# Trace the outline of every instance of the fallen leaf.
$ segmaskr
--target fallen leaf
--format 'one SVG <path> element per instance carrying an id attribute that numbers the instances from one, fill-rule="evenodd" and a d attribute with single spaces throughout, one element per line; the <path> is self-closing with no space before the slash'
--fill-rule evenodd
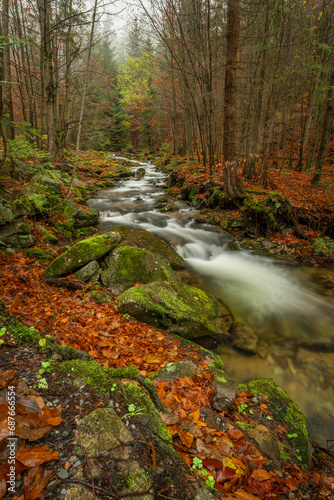
<path id="1" fill-rule="evenodd" d="M 261 481 L 267 480 L 271 478 L 271 474 L 264 469 L 255 469 L 253 472 L 251 477 L 256 480 Z"/>
<path id="2" fill-rule="evenodd" d="M 16 454 L 16 459 L 21 463 L 27 467 L 34 467 L 40 465 L 45 462 L 51 460 L 58 460 L 59 456 L 57 451 L 51 452 L 47 446 L 35 446 L 30 448 L 24 448 L 23 450 L 19 450 Z"/>
<path id="3" fill-rule="evenodd" d="M 21 428 L 16 429 L 16 436 L 21 438 L 26 439 L 29 441 L 36 441 L 48 435 L 52 429 L 52 425 L 47 426 L 34 428 L 19 427 Z"/>
<path id="4" fill-rule="evenodd" d="M 29 470 L 27 475 L 24 478 L 24 500 L 33 500 L 37 499 L 42 491 L 48 483 L 53 471 L 46 470 L 41 467 L 35 467 Z"/>
<path id="5" fill-rule="evenodd" d="M 11 381 L 16 377 L 18 372 L 14 370 L 7 370 L 0 373 L 0 389 L 2 389 L 8 386 Z"/>

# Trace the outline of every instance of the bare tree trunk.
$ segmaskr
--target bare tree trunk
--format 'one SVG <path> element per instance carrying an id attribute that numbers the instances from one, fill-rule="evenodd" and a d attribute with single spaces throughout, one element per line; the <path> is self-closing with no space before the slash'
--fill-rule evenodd
<path id="1" fill-rule="evenodd" d="M 47 122 L 48 146 L 50 161 L 54 162 L 55 150 L 54 112 L 54 86 L 53 63 L 51 39 L 49 5 L 48 0 L 38 0 L 38 6 L 40 19 L 41 35 L 41 53 L 43 69 L 44 91 L 46 100 Z"/>
<path id="2" fill-rule="evenodd" d="M 333 93 L 334 85 L 334 70 L 333 67 L 330 75 L 329 84 L 327 92 L 326 107 L 323 120 L 322 131 L 318 154 L 317 158 L 316 169 L 313 177 L 311 181 L 311 185 L 317 184 L 320 180 L 321 172 L 327 150 L 328 142 L 330 136 L 331 130 L 331 123 L 333 116 L 333 99 L 334 91 Z"/>
<path id="3" fill-rule="evenodd" d="M 4 117 L 4 124 L 3 128 L 7 139 L 14 139 L 15 135 L 14 126 L 13 108 L 11 88 L 11 80 L 10 57 L 9 23 L 9 0 L 2 0 L 2 11 L 1 15 L 2 33 L 4 44 L 2 51 L 2 62 L 3 84 L 3 88 L 2 117 Z"/>
<path id="4" fill-rule="evenodd" d="M 240 5 L 240 0 L 228 0 L 227 21 L 226 50 L 225 92 L 224 97 L 224 121 L 223 144 L 224 169 L 223 173 L 225 194 L 229 197 L 234 197 L 241 189 L 242 185 L 237 173 L 236 152 L 236 77 L 239 33 L 240 23 L 239 19 Z"/>
<path id="5" fill-rule="evenodd" d="M 78 158 L 79 154 L 80 146 L 81 131 L 82 127 L 84 111 L 85 101 L 87 91 L 89 72 L 90 60 L 94 33 L 96 18 L 97 8 L 97 4 L 98 0 L 95 0 L 94 4 L 90 36 L 86 64 L 86 68 L 84 80 L 84 85 L 80 113 L 77 135 L 76 146 L 75 159 L 72 173 L 70 183 L 62 204 L 66 202 L 70 195 L 73 185 L 78 162 Z"/>

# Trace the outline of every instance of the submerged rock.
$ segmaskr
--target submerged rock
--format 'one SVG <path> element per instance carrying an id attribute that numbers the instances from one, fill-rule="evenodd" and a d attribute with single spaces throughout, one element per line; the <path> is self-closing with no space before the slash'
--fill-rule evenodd
<path id="1" fill-rule="evenodd" d="M 146 285 L 130 288 L 118 297 L 118 310 L 122 313 L 130 314 L 139 320 L 147 323 L 151 325 L 179 335 L 186 338 L 196 338 L 210 334 L 215 333 L 215 329 L 214 320 L 217 314 L 217 305 L 214 299 L 203 291 L 197 288 L 188 285 L 162 282 L 155 281 Z"/>

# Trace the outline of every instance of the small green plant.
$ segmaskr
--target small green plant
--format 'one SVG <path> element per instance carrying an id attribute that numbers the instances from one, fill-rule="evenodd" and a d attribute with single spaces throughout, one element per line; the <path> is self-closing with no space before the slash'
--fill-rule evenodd
<path id="1" fill-rule="evenodd" d="M 320 254 L 323 255 L 329 255 L 334 253 L 334 239 L 332 239 L 328 237 L 323 237 L 325 238 L 316 238 L 313 242 L 311 246 L 311 247 L 315 252 Z"/>
<path id="2" fill-rule="evenodd" d="M 128 404 L 128 413 L 127 413 L 120 418 L 128 417 L 132 417 L 136 415 L 141 414 L 144 410 L 144 408 L 138 408 L 137 410 L 134 404 L 130 404 L 129 406 Z"/>
<path id="3" fill-rule="evenodd" d="M 6 332 L 6 328 L 4 327 L 3 326 L 0 330 L 0 337 L 3 337 L 4 336 Z M 0 341 L 0 345 L 4 343 L 4 339 L 1 338 Z"/>
<path id="4" fill-rule="evenodd" d="M 39 371 L 38 373 L 41 375 L 44 373 L 50 373 L 51 369 L 51 366 L 52 362 L 50 361 L 43 361 L 42 363 L 42 367 Z"/>
<path id="5" fill-rule="evenodd" d="M 129 320 L 131 316 L 129 315 L 131 314 L 124 314 L 123 317 L 128 320 Z"/>
<path id="6" fill-rule="evenodd" d="M 37 384 L 37 388 L 40 389 L 48 389 L 48 383 L 46 379 L 45 378 L 41 378 L 38 382 Z"/>
<path id="7" fill-rule="evenodd" d="M 199 457 L 194 457 L 193 462 L 193 464 L 190 469 L 193 471 L 195 471 L 200 475 L 201 475 L 206 478 L 206 482 L 205 480 L 207 486 L 213 488 L 215 483 L 215 480 L 213 476 L 208 476 L 208 474 L 207 470 L 203 469 L 203 466 L 202 459 L 198 458 Z"/>
<path id="8" fill-rule="evenodd" d="M 286 446 L 282 444 L 279 444 L 280 454 L 281 458 L 285 460 L 291 460 L 291 458 L 284 450 L 284 449 Z"/>
<path id="9" fill-rule="evenodd" d="M 114 382 L 113 385 L 111 387 L 110 391 L 113 392 L 116 390 L 117 386 L 116 382 L 115 384 Z"/>
<path id="10" fill-rule="evenodd" d="M 245 411 L 248 407 L 248 405 L 246 404 L 242 404 L 238 406 L 238 412 L 245 415 L 246 413 Z"/>

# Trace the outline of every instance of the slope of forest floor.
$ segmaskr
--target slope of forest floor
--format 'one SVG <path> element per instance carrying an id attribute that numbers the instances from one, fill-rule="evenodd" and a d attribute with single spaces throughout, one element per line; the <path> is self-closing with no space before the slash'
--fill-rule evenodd
<path id="1" fill-rule="evenodd" d="M 110 368 L 121 368 L 133 364 L 145 377 L 172 361 L 180 360 L 190 356 L 200 359 L 195 347 L 187 346 L 173 336 L 118 313 L 114 296 L 104 304 L 97 303 L 89 292 L 100 289 L 80 282 L 76 290 L 68 286 L 59 287 L 42 281 L 41 275 L 47 264 L 21 251 L 12 256 L 0 251 L 1 285 L 0 300 L 12 317 L 29 327 L 33 327 L 41 336 L 52 335 L 58 343 L 88 352 L 93 359 Z M 158 393 L 165 406 L 176 418 L 166 422 L 172 434 L 176 449 L 187 465 L 192 465 L 194 456 L 203 457 L 204 468 L 214 477 L 215 485 L 221 493 L 220 498 L 254 500 L 269 498 L 296 499 L 333 498 L 334 470 L 333 460 L 328 452 L 322 454 L 320 448 L 314 454 L 309 470 L 303 469 L 292 458 L 282 458 L 278 467 L 267 466 L 266 458 L 246 439 L 241 427 L 238 431 L 232 426 L 224 439 L 228 448 L 234 447 L 235 451 L 226 465 L 214 458 L 205 460 L 208 456 L 207 449 L 215 450 L 216 437 L 208 436 L 198 412 L 203 408 L 211 409 L 210 374 L 208 369 L 207 374 L 197 379 L 180 379 L 177 384 L 161 382 L 157 386 Z M 65 448 L 60 459 L 54 452 L 64 438 L 69 442 L 75 430 L 73 416 L 86 414 L 109 401 L 93 391 L 82 395 L 76 386 L 64 385 L 60 377 L 52 373 L 39 374 L 41 363 L 49 359 L 31 344 L 19 346 L 7 328 L 4 335 L 1 327 L 7 325 L 3 322 L 0 326 L 3 343 L 0 347 L 0 365 L 3 370 L 13 370 L 26 377 L 35 391 L 34 395 L 41 398 L 55 409 L 48 419 L 48 425 L 60 428 L 60 432 L 38 433 L 35 428 L 22 439 L 20 452 L 26 456 L 25 466 L 18 484 L 16 499 L 56 498 L 54 491 L 43 489 L 52 482 L 60 500 L 69 480 L 74 466 Z M 57 218 L 61 221 L 62 217 L 45 213 L 31 216 L 29 221 L 33 227 L 32 234 L 38 240 L 38 246 L 57 257 L 70 242 L 52 224 Z M 221 414 L 232 422 L 242 422 L 244 427 L 257 425 L 259 421 L 270 422 L 271 416 L 265 401 L 252 407 L 252 411 L 239 411 L 249 407 L 251 395 L 239 392 L 232 410 Z M 79 172 L 81 180 L 90 181 L 98 186 L 100 173 L 115 172 L 105 155 L 84 152 Z M 191 471 L 184 475 L 175 476 L 174 490 L 160 490 L 155 498 L 181 498 L 177 492 L 183 490 L 185 499 L 192 498 L 186 487 L 200 477 Z M 3 184 L 10 200 L 22 190 L 22 180 L 5 177 Z M 40 225 L 58 237 L 58 243 L 52 245 L 41 239 Z M 279 443 L 285 443 L 287 431 L 284 427 L 272 425 L 271 430 Z M 204 208 L 208 217 L 220 218 L 221 210 Z M 45 447 L 43 453 L 50 452 L 49 461 L 40 463 L 40 445 Z M 147 467 L 154 466 L 154 451 L 146 451 Z M 196 180 L 195 171 L 190 169 L 185 179 L 191 185 Z M 104 489 L 101 498 L 124 498 Z M 46 379 L 48 388 L 36 388 L 41 377 Z M 124 402 L 114 397 L 122 412 L 126 413 Z M 74 190 L 72 199 L 84 203 L 78 192 Z M 13 498 L 5 492 L 1 482 L 0 497 Z M 7 379 L 2 374 L 0 387 L 6 387 Z M 314 231 L 309 241 L 322 233 Z M 189 430 L 189 424 L 193 425 L 193 435 Z M 30 496 L 25 496 L 24 485 Z M 85 486 L 91 488 L 89 479 Z M 21 407 L 22 414 L 28 410 Z"/>

